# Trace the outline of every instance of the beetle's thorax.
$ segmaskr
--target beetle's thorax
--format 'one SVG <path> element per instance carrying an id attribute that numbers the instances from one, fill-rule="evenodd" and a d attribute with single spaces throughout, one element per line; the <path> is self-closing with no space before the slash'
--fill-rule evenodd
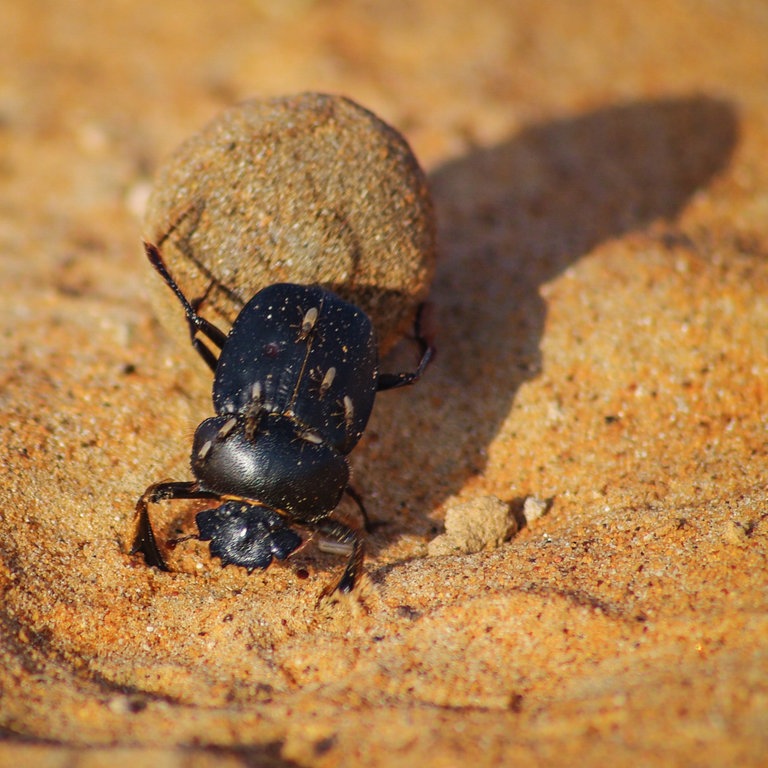
<path id="1" fill-rule="evenodd" d="M 201 423 L 196 431 L 191 458 L 192 469 L 201 489 L 224 495 L 256 500 L 270 507 L 281 510 L 301 520 L 309 520 L 327 515 L 339 502 L 348 482 L 349 470 L 346 458 L 316 432 L 305 427 L 288 414 L 263 410 L 215 416 Z"/>

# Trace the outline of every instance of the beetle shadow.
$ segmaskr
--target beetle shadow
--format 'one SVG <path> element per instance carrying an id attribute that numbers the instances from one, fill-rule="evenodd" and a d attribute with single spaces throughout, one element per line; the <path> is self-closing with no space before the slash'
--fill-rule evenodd
<path id="1" fill-rule="evenodd" d="M 601 243 L 661 220 L 672 220 L 728 163 L 738 138 L 737 114 L 730 103 L 703 95 L 636 101 L 526 128 L 509 140 L 491 148 L 477 149 L 438 168 L 429 176 L 438 218 L 439 261 L 430 300 L 436 308 L 438 358 L 421 383 L 398 399 L 384 396 L 377 398 L 374 440 L 387 443 L 364 459 L 365 472 L 396 478 L 392 489 L 383 487 L 373 505 L 375 517 L 389 522 L 373 539 L 390 542 L 403 532 L 430 538 L 436 531 L 435 522 L 419 510 L 433 510 L 485 468 L 487 449 L 509 413 L 519 386 L 537 376 L 542 364 L 540 346 L 548 310 L 539 289 Z M 401 503 L 413 510 L 398 520 Z"/>

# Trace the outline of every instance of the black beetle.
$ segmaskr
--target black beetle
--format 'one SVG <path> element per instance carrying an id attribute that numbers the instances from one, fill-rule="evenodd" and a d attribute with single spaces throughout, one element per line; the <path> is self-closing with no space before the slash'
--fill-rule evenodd
<path id="1" fill-rule="evenodd" d="M 141 551 L 147 564 L 169 571 L 157 544 L 148 513 L 148 504 L 170 499 L 213 499 L 221 504 L 196 515 L 199 539 L 210 541 L 211 555 L 249 570 L 268 567 L 273 558 L 284 559 L 299 547 L 302 541 L 292 524 L 318 531 L 353 550 L 342 576 L 325 593 L 351 591 L 360 574 L 364 552 L 362 535 L 331 516 L 345 491 L 357 503 L 368 527 L 368 519 L 360 497 L 350 486 L 347 456 L 361 438 L 372 409 L 376 392 L 408 385 L 417 381 L 434 355 L 434 349 L 421 334 L 419 312 L 415 335 L 422 354 L 415 372 L 380 374 L 373 325 L 362 310 L 321 287 L 282 283 L 263 288 L 243 307 L 228 335 L 198 314 L 168 271 L 157 246 L 145 242 L 145 250 L 152 265 L 177 296 L 185 312 L 193 346 L 214 373 L 212 396 L 216 415 L 203 421 L 196 430 L 191 455 L 192 481 L 159 483 L 149 486 L 137 502 L 131 555 Z"/>

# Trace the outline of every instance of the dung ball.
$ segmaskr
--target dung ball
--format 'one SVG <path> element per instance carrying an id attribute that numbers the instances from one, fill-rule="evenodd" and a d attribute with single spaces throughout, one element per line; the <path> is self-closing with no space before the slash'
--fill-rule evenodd
<path id="1" fill-rule="evenodd" d="M 411 328 L 417 308 L 428 292 L 436 257 L 434 215 L 426 178 L 404 137 L 374 114 L 345 97 L 315 93 L 306 93 L 288 97 L 246 101 L 227 110 L 180 146 L 158 173 L 146 212 L 146 237 L 159 247 L 172 275 L 199 313 L 226 331 L 249 298 L 266 285 L 283 282 L 321 285 L 362 308 L 373 321 L 383 353 Z M 175 298 L 156 277 L 151 288 L 166 320 L 182 333 L 186 330 Z"/>

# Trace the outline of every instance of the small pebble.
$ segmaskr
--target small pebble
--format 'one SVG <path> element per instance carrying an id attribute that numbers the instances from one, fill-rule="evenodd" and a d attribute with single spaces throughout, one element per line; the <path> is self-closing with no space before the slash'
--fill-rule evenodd
<path id="1" fill-rule="evenodd" d="M 722 536 L 724 541 L 728 544 L 741 547 L 749 544 L 749 538 L 747 526 L 741 522 L 736 520 L 727 520 L 722 529 Z"/>
<path id="2" fill-rule="evenodd" d="M 527 496 L 523 505 L 523 515 L 527 525 L 539 519 L 547 512 L 548 506 L 547 500 L 539 498 L 535 496 Z"/>
<path id="3" fill-rule="evenodd" d="M 462 553 L 467 554 L 498 547 L 517 532 L 517 522 L 508 504 L 494 496 L 483 496 L 469 501 L 450 504 L 445 513 L 445 533 L 432 540 L 428 545 L 428 553 L 433 556 Z"/>

